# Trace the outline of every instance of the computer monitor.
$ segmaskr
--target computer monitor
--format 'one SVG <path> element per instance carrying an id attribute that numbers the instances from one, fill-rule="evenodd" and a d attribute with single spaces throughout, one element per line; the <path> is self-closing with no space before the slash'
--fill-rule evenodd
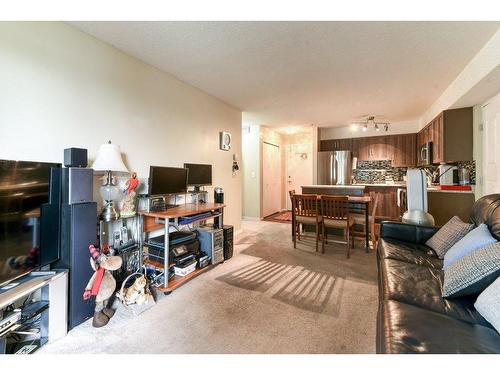
<path id="1" fill-rule="evenodd" d="M 149 187 L 148 192 L 150 196 L 176 194 L 186 193 L 187 189 L 188 170 L 185 168 L 150 166 L 149 183 Z"/>
<path id="2" fill-rule="evenodd" d="M 204 164 L 199 164 L 185 163 L 183 167 L 189 170 L 188 177 L 188 186 L 208 186 L 212 185 L 212 165 Z"/>

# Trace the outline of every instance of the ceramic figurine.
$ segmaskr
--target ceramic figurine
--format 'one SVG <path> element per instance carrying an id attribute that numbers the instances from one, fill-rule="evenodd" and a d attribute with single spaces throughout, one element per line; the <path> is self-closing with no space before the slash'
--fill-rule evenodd
<path id="1" fill-rule="evenodd" d="M 123 217 L 134 216 L 136 213 L 136 193 L 135 191 L 139 185 L 140 182 L 135 172 L 133 172 L 130 178 L 126 181 L 125 186 L 124 192 L 126 195 L 122 202 L 121 216 Z"/>

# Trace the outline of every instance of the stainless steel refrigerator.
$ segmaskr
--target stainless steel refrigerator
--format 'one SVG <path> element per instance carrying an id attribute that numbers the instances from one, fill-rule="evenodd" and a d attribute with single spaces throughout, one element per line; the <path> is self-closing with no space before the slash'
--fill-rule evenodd
<path id="1" fill-rule="evenodd" d="M 352 160 L 350 151 L 324 151 L 322 152 L 318 152 L 317 164 L 318 168 L 317 175 L 317 183 L 320 185 L 350 185 L 352 182 Z"/>

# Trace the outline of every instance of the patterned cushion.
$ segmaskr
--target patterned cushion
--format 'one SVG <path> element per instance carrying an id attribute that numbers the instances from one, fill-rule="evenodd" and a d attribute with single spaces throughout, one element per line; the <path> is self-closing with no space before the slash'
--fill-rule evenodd
<path id="1" fill-rule="evenodd" d="M 493 282 L 500 274 L 500 243 L 498 242 L 486 246 L 471 253 L 458 260 L 445 269 L 444 273 L 443 292 L 443 297 L 455 297 L 474 294 L 481 292 Z"/>
<path id="2" fill-rule="evenodd" d="M 457 242 L 465 236 L 468 232 L 472 230 L 473 226 L 474 225 L 462 222 L 458 216 L 454 216 L 436 233 L 426 242 L 426 245 L 432 248 L 436 253 L 439 258 L 442 259 L 448 250 Z"/>
<path id="3" fill-rule="evenodd" d="M 464 256 L 476 250 L 493 243 L 498 242 L 490 233 L 487 225 L 483 223 L 469 232 L 460 240 L 451 247 L 446 253 L 444 257 L 443 270 L 450 266 L 450 265 Z"/>
<path id="4" fill-rule="evenodd" d="M 480 294 L 474 306 L 479 313 L 500 333 L 500 278 L 498 278 Z"/>

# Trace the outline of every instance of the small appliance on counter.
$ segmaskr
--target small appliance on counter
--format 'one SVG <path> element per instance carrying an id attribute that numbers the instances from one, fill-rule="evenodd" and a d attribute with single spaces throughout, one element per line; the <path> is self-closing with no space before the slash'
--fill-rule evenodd
<path id="1" fill-rule="evenodd" d="M 439 184 L 442 185 L 458 185 L 458 169 L 456 166 L 447 164 L 441 164 L 438 169 L 439 171 Z"/>
<path id="2" fill-rule="evenodd" d="M 470 173 L 468 169 L 463 167 L 458 169 L 458 175 L 459 185 L 469 185 L 470 183 Z"/>

